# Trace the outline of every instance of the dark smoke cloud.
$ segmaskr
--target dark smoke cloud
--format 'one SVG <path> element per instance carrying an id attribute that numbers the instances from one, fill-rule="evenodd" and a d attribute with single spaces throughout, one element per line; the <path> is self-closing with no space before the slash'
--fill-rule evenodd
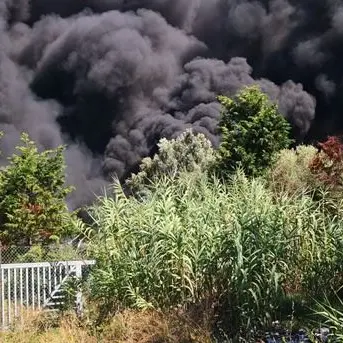
<path id="1" fill-rule="evenodd" d="M 343 124 L 340 118 L 342 78 L 343 72 L 339 66 L 343 52 L 343 5 L 334 0 L 103 0 L 1 0 L 0 5 L 0 127 L 6 134 L 0 146 L 6 156 L 13 151 L 21 131 L 27 131 L 43 150 L 63 143 L 68 145 L 66 153 L 68 180 L 78 187 L 70 201 L 70 206 L 75 207 L 88 201 L 105 186 L 109 176 L 115 174 L 123 178 L 135 167 L 141 158 L 152 153 L 160 137 L 174 137 L 189 127 L 206 134 L 214 145 L 218 144 L 217 126 L 220 109 L 215 97 L 219 94 L 233 95 L 245 85 L 259 84 L 272 100 L 277 102 L 282 113 L 292 124 L 298 140 L 317 138 L 330 132 L 338 132 Z"/>

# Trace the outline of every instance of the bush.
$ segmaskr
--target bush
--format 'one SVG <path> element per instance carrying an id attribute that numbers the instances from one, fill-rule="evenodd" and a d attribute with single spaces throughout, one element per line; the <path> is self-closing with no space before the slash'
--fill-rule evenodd
<path id="1" fill-rule="evenodd" d="M 324 142 L 318 144 L 319 150 L 314 156 L 309 167 L 312 174 L 315 186 L 313 196 L 317 200 L 322 200 L 325 204 L 325 211 L 332 216 L 338 216 L 343 220 L 343 200 L 342 196 L 343 186 L 343 145 L 338 137 L 330 137 Z"/>
<path id="2" fill-rule="evenodd" d="M 183 172 L 205 172 L 212 164 L 215 158 L 215 154 L 210 141 L 202 134 L 195 134 L 189 129 L 175 139 L 169 140 L 162 138 L 158 144 L 158 153 L 152 158 L 148 157 L 143 159 L 140 168 L 140 172 L 131 176 L 125 183 L 133 190 L 138 191 L 147 186 L 152 182 L 157 180 L 165 174 L 170 178 L 177 178 Z"/>
<path id="3" fill-rule="evenodd" d="M 224 176 L 234 171 L 237 167 L 241 166 L 246 174 L 250 176 L 256 176 L 262 174 L 266 168 L 270 166 L 276 153 L 282 149 L 287 148 L 291 142 L 289 138 L 290 130 L 290 126 L 284 117 L 279 113 L 276 105 L 271 103 L 266 95 L 260 91 L 258 87 L 249 87 L 244 89 L 236 96 L 232 99 L 224 96 L 217 97 L 222 105 L 222 116 L 219 125 L 219 129 L 222 136 L 222 140 L 219 149 L 219 158 L 217 168 L 219 174 Z"/>
<path id="4" fill-rule="evenodd" d="M 13 260 L 8 262 L 13 263 L 18 262 L 22 263 L 35 262 L 44 262 L 65 261 L 78 260 L 86 258 L 86 253 L 69 244 L 60 245 L 59 243 L 54 245 L 36 245 L 29 247 L 25 247 L 26 252 L 19 254 L 12 254 Z M 15 247 L 7 247 L 8 250 L 19 251 L 18 247 L 14 246 Z"/>
<path id="5" fill-rule="evenodd" d="M 343 183 L 343 145 L 338 137 L 331 136 L 324 142 L 319 144 L 320 150 L 313 159 L 310 164 L 310 169 L 315 176 L 318 180 L 320 182 L 332 189 L 342 189 Z"/>
<path id="6" fill-rule="evenodd" d="M 272 190 L 276 194 L 287 193 L 288 195 L 292 195 L 296 193 L 307 192 L 312 192 L 316 184 L 314 176 L 310 168 L 311 163 L 318 151 L 315 147 L 311 146 L 300 145 L 293 149 L 284 149 L 279 152 L 276 158 L 276 162 L 272 165 L 267 174 L 268 181 Z"/>

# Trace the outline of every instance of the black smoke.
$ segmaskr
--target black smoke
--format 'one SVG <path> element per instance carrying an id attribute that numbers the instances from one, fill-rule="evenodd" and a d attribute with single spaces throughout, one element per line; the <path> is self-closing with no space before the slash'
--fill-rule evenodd
<path id="1" fill-rule="evenodd" d="M 21 131 L 27 131 L 42 149 L 67 143 L 68 180 L 78 188 L 70 202 L 72 207 L 85 203 L 106 184 L 108 177 L 113 174 L 124 177 L 135 167 L 142 157 L 152 153 L 160 137 L 174 137 L 189 127 L 204 133 L 215 144 L 219 144 L 216 129 L 220 109 L 214 97 L 219 94 L 232 95 L 244 86 L 257 83 L 278 104 L 283 115 L 292 123 L 294 134 L 298 141 L 319 139 L 330 133 L 339 133 L 343 126 L 341 115 L 343 70 L 340 66 L 343 55 L 343 6 L 336 0 L 86 0 L 0 0 L 0 129 L 6 133 L 0 147 L 5 156 L 11 153 L 17 143 Z"/>

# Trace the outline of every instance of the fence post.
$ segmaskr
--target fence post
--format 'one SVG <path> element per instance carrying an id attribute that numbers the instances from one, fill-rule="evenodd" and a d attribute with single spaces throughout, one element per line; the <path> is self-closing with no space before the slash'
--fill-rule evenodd
<path id="1" fill-rule="evenodd" d="M 77 293 L 76 296 L 76 313 L 79 318 L 81 318 L 83 314 L 83 304 L 82 293 L 82 289 L 78 287 Z M 81 264 L 78 263 L 76 266 L 76 272 L 75 272 L 77 280 L 78 281 L 82 279 L 82 268 Z M 78 285 L 78 282 L 77 283 Z"/>

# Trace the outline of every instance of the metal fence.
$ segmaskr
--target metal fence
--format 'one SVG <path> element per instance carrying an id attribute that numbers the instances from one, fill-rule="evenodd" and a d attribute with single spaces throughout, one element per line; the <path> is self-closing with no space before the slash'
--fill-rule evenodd
<path id="1" fill-rule="evenodd" d="M 63 287 L 68 281 L 73 279 L 78 280 L 87 275 L 90 266 L 96 263 L 90 259 L 87 249 L 76 249 L 75 247 L 64 245 L 56 246 L 34 246 L 26 247 L 22 246 L 8 247 L 0 247 L 0 329 L 6 329 L 22 318 L 24 312 L 30 310 L 55 310 L 60 308 L 64 301 L 64 296 Z M 82 294 L 79 288 L 75 295 L 75 307 L 78 313 L 82 312 Z"/>

